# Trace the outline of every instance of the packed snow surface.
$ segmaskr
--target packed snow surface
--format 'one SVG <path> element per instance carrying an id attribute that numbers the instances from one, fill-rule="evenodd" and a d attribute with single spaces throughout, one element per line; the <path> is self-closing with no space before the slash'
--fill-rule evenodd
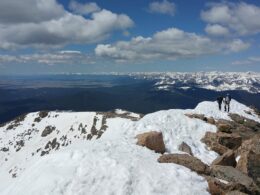
<path id="1" fill-rule="evenodd" d="M 120 117 L 125 111 L 119 110 L 115 111 L 120 115 L 109 118 L 102 113 L 88 112 L 51 112 L 39 122 L 34 122 L 39 113 L 28 114 L 20 124 L 12 129 L 6 130 L 11 123 L 0 127 L 0 149 L 6 147 L 8 151 L 0 151 L 0 194 L 6 195 L 29 194 L 106 194 L 129 194 L 134 195 L 145 194 L 149 195 L 156 194 L 182 194 L 207 194 L 207 182 L 202 177 L 182 166 L 174 164 L 161 164 L 156 161 L 160 155 L 144 147 L 137 146 L 135 136 L 140 133 L 151 131 L 162 131 L 167 153 L 180 153 L 178 146 L 183 141 L 190 145 L 194 155 L 209 164 L 217 157 L 216 153 L 208 150 L 200 140 L 204 135 L 206 131 L 216 131 L 216 127 L 197 119 L 192 119 L 186 116 L 187 113 L 197 113 L 215 117 L 228 119 L 228 115 L 222 111 L 218 111 L 216 102 L 202 102 L 195 109 L 187 110 L 172 109 L 149 114 L 138 120 Z M 249 117 L 246 112 L 249 108 L 233 100 L 231 106 L 231 111 Z M 41 156 L 40 152 L 46 152 L 46 144 L 55 139 L 60 142 L 59 147 L 55 147 L 45 155 Z M 57 128 L 43 138 L 42 133 L 46 126 L 53 126 Z M 19 141 L 22 137 L 25 145 L 18 150 L 14 148 L 15 142 Z M 104 127 L 105 123 L 106 129 L 100 138 L 92 132 L 95 128 L 99 133 Z M 87 140 L 84 136 L 92 133 L 93 137 Z M 254 114 L 249 116 L 254 120 L 258 120 Z M 139 117 L 139 114 L 130 114 L 134 117 Z M 29 135 L 28 129 L 34 129 Z M 62 143 L 66 134 L 66 141 Z"/>

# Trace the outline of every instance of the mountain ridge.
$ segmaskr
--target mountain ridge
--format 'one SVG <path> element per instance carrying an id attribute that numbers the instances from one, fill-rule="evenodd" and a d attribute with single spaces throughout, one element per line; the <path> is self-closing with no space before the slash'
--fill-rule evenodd
<path id="1" fill-rule="evenodd" d="M 202 102 L 194 109 L 183 110 L 177 109 L 160 111 L 143 116 L 121 110 L 116 110 L 112 113 L 84 112 L 37 112 L 28 114 L 16 121 L 9 122 L 0 128 L 0 153 L 2 161 L 0 165 L 1 179 L 0 192 L 4 194 L 16 194 L 20 192 L 31 194 L 36 192 L 60 194 L 69 193 L 83 194 L 85 192 L 92 194 L 107 194 L 111 193 L 120 194 L 138 194 L 142 193 L 153 194 L 159 193 L 164 194 L 189 194 L 195 192 L 202 194 L 208 194 L 206 181 L 186 168 L 178 165 L 161 165 L 156 162 L 158 154 L 136 145 L 135 136 L 139 133 L 153 130 L 162 131 L 167 153 L 181 153 L 177 147 L 184 141 L 190 146 L 194 155 L 208 165 L 219 155 L 213 151 L 208 150 L 204 143 L 200 141 L 207 131 L 217 132 L 216 126 L 206 123 L 202 120 L 189 118 L 186 114 L 200 114 L 217 119 L 233 120 L 226 113 L 218 110 L 216 102 Z M 259 122 L 259 118 L 252 109 L 232 99 L 231 104 L 231 112 Z M 31 189 L 26 188 L 32 181 Z M 184 181 L 187 189 L 182 188 Z M 115 174 L 118 170 L 120 174 Z M 177 184 L 169 187 L 173 183 Z"/>

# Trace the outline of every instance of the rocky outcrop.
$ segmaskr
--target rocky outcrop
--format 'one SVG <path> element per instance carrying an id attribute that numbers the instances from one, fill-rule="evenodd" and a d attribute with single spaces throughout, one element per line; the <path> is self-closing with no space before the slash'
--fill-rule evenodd
<path id="1" fill-rule="evenodd" d="M 246 174 L 253 178 L 260 187 L 260 135 L 258 135 L 253 138 L 249 140 L 244 141 L 242 145 L 238 150 L 237 155 L 240 157 L 238 161 L 237 166 L 236 168 Z"/>
<path id="2" fill-rule="evenodd" d="M 11 122 L 10 123 L 7 127 L 6 130 L 13 130 L 17 127 L 20 126 L 21 122 L 23 122 L 26 116 L 26 114 L 22 114 L 24 115 L 21 115 L 17 117 Z M 6 125 L 7 124 L 3 124 L 2 126 Z"/>
<path id="3" fill-rule="evenodd" d="M 218 143 L 230 149 L 234 150 L 241 146 L 242 142 L 242 137 L 240 135 L 233 133 L 231 134 L 219 132 L 217 134 Z"/>
<path id="4" fill-rule="evenodd" d="M 211 149 L 221 155 L 213 161 L 211 167 L 211 177 L 207 178 L 210 194 L 260 194 L 259 190 L 260 182 L 260 123 L 236 114 L 228 114 L 232 120 L 228 120 L 220 119 L 214 122 L 217 128 L 217 133 L 207 132 L 201 141 L 205 143 L 210 151 Z M 206 117 L 202 115 L 192 115 L 191 118 L 197 118 L 206 122 L 209 123 Z M 228 180 L 227 184 L 222 183 L 218 179 Z"/>
<path id="5" fill-rule="evenodd" d="M 179 148 L 179 150 L 189 154 L 193 156 L 193 154 L 190 146 L 184 142 L 182 142 L 179 146 L 178 150 Z"/>
<path id="6" fill-rule="evenodd" d="M 243 195 L 246 194 L 251 194 L 247 188 L 241 184 L 233 182 L 229 182 L 225 180 L 223 180 L 210 176 L 204 176 L 206 180 L 208 183 L 208 191 L 209 191 L 211 195 L 221 195 L 232 194 L 237 193 L 239 195 L 239 194 Z"/>
<path id="7" fill-rule="evenodd" d="M 236 149 L 240 146 L 242 142 L 242 138 L 239 135 L 235 134 L 232 133 L 232 134 L 220 132 L 215 133 L 211 132 L 206 132 L 205 136 L 203 137 L 201 141 L 206 144 L 209 148 L 210 149 L 220 154 L 221 155 L 227 152 L 229 148 L 230 149 Z"/>
<path id="8" fill-rule="evenodd" d="M 217 125 L 218 131 L 226 133 L 232 133 L 231 128 L 232 130 L 232 126 L 226 123 L 218 123 Z"/>
<path id="9" fill-rule="evenodd" d="M 202 142 L 206 144 L 209 150 L 212 150 L 216 152 L 221 155 L 227 152 L 228 150 L 228 148 L 222 145 L 218 142 L 218 138 L 217 133 L 210 132 L 206 132 L 205 136 L 201 139 Z"/>
<path id="10" fill-rule="evenodd" d="M 213 124 L 214 126 L 215 122 L 214 118 L 210 117 L 211 118 L 206 117 L 202 114 L 198 114 L 192 113 L 194 114 L 184 114 L 190 118 L 194 118 L 202 120 L 210 124 Z"/>
<path id="11" fill-rule="evenodd" d="M 260 193 L 259 189 L 254 182 L 253 179 L 248 176 L 237 169 L 233 167 L 229 166 L 227 166 L 213 165 L 211 168 L 211 176 L 228 181 L 228 182 L 232 182 L 236 184 L 242 185 L 246 190 L 245 192 L 252 194 L 256 194 Z"/>
<path id="12" fill-rule="evenodd" d="M 151 131 L 146 133 L 140 134 L 136 136 L 137 140 L 137 145 L 144 146 L 152 150 L 153 150 L 158 153 L 164 153 L 166 149 L 165 148 L 164 142 L 163 140 L 163 136 L 161 132 Z"/>
<path id="13" fill-rule="evenodd" d="M 186 167 L 200 174 L 208 175 L 210 171 L 209 166 L 205 164 L 199 159 L 195 157 L 191 156 L 187 154 L 165 154 L 159 157 L 158 162 L 163 163 L 173 163 L 181 165 Z"/>
<path id="14" fill-rule="evenodd" d="M 227 151 L 227 152 L 215 159 L 212 163 L 212 165 L 216 165 L 229 166 L 235 167 L 237 163 L 236 164 L 235 155 L 234 151 L 230 150 Z"/>
<path id="15" fill-rule="evenodd" d="M 37 116 L 34 120 L 34 122 L 38 122 L 38 123 L 44 118 L 48 116 L 49 112 L 47 111 L 40 111 L 38 114 L 38 118 Z"/>
<path id="16" fill-rule="evenodd" d="M 241 116 L 237 114 L 229 114 L 230 118 L 235 122 L 244 126 L 250 129 L 251 129 L 256 132 L 256 131 L 260 131 L 260 123 L 259 123 L 255 121 Z"/>

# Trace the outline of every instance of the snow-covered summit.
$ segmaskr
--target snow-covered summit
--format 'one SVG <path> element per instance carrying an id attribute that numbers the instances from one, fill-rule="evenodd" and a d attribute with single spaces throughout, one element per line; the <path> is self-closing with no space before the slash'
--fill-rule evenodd
<path id="1" fill-rule="evenodd" d="M 121 110 L 117 110 L 113 113 L 81 112 L 51 112 L 45 113 L 41 112 L 31 113 L 15 120 L 0 127 L 0 194 L 110 194 L 208 194 L 207 183 L 204 178 L 184 167 L 174 164 L 160 164 L 156 161 L 160 155 L 146 148 L 137 146 L 135 136 L 140 133 L 154 130 L 162 132 L 167 152 L 172 153 L 180 153 L 178 147 L 182 141 L 190 145 L 194 156 L 209 164 L 217 157 L 216 153 L 208 150 L 200 140 L 204 135 L 206 131 L 216 132 L 216 127 L 198 119 L 189 118 L 185 114 L 192 113 L 204 114 L 218 119 L 222 118 L 230 120 L 227 114 L 218 110 L 216 102 L 202 102 L 194 109 L 187 110 L 175 109 L 155 112 L 141 117 L 140 115 Z M 232 99 L 230 111 L 258 121 L 259 119 L 250 108 Z"/>
<path id="2" fill-rule="evenodd" d="M 222 103 L 222 111 L 217 110 L 219 109 L 213 109 L 216 107 L 217 103 L 217 102 L 204 101 L 204 102 L 199 103 L 193 112 L 199 114 L 203 114 L 207 117 L 212 117 L 216 119 L 222 119 L 231 120 L 231 118 L 229 117 L 227 112 L 223 112 L 224 106 Z M 254 120 L 258 122 L 260 122 L 260 120 L 256 114 L 252 111 L 252 109 L 244 105 L 235 100 L 232 100 L 230 103 L 230 113 L 232 113 L 240 115 L 246 118 Z"/>

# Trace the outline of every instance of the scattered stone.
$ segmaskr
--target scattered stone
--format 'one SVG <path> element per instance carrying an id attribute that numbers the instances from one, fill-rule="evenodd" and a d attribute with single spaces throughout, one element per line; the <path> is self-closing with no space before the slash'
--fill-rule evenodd
<path id="1" fill-rule="evenodd" d="M 87 140 L 91 140 L 92 139 L 92 135 L 90 134 L 87 135 Z"/>
<path id="2" fill-rule="evenodd" d="M 44 146 L 45 151 L 41 151 L 41 156 L 44 156 L 45 154 L 49 154 L 50 151 L 56 149 L 54 150 L 58 150 L 60 146 L 60 144 L 61 143 L 57 142 L 57 138 L 52 139 L 54 140 L 48 142 L 45 146 L 45 148 Z"/>
<path id="3" fill-rule="evenodd" d="M 24 115 L 21 115 L 17 117 L 10 123 L 6 129 L 7 130 L 11 130 L 17 127 L 21 124 L 22 120 L 23 122 L 26 116 L 26 114 L 22 114 Z"/>
<path id="4" fill-rule="evenodd" d="M 235 167 L 236 165 L 235 155 L 234 151 L 230 150 L 228 150 L 228 151 L 221 156 L 220 156 L 217 158 L 212 162 L 212 165 L 216 165 L 229 166 Z"/>
<path id="5" fill-rule="evenodd" d="M 9 151 L 9 148 L 8 147 L 4 147 L 0 149 L 0 151 L 7 152 Z"/>
<path id="6" fill-rule="evenodd" d="M 200 174 L 208 175 L 210 173 L 210 169 L 208 165 L 204 164 L 201 160 L 195 157 L 191 156 L 187 154 L 163 154 L 158 160 L 158 162 L 163 163 L 173 163 L 181 165 L 186 167 Z"/>
<path id="7" fill-rule="evenodd" d="M 98 118 L 95 116 L 93 120 L 93 124 L 91 130 L 92 137 L 93 135 L 97 135 L 98 132 L 96 128 L 96 125 Z"/>
<path id="8" fill-rule="evenodd" d="M 179 150 L 187 153 L 193 156 L 193 154 L 190 146 L 184 142 L 182 142 L 180 146 L 179 144 Z"/>
<path id="9" fill-rule="evenodd" d="M 53 132 L 56 128 L 53 126 L 46 126 L 41 135 L 43 137 L 45 137 Z"/>
<path id="10" fill-rule="evenodd" d="M 146 133 L 140 134 L 136 136 L 137 140 L 137 145 L 144 146 L 152 150 L 153 150 L 158 153 L 164 153 L 166 151 L 165 146 L 163 139 L 163 136 L 161 132 L 151 131 Z"/>
<path id="11" fill-rule="evenodd" d="M 47 117 L 49 112 L 45 111 L 41 111 L 38 113 L 38 117 L 34 119 L 34 122 L 38 122 L 39 123 L 43 118 Z"/>

